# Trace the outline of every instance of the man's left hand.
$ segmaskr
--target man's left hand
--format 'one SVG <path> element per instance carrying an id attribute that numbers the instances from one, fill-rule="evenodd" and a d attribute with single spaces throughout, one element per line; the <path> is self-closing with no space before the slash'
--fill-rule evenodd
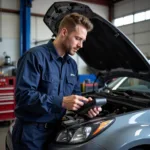
<path id="1" fill-rule="evenodd" d="M 102 108 L 100 107 L 94 107 L 94 108 L 89 110 L 88 113 L 88 117 L 91 118 L 96 117 L 102 110 Z"/>
<path id="2" fill-rule="evenodd" d="M 94 108 L 89 110 L 87 116 L 90 118 L 96 117 L 102 110 L 102 108 L 100 107 L 94 107 Z M 90 97 L 87 99 L 90 101 L 92 101 L 92 98 Z"/>

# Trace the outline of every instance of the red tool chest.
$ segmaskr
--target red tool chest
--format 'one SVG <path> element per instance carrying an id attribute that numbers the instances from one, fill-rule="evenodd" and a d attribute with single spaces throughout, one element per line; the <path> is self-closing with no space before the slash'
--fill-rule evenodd
<path id="1" fill-rule="evenodd" d="M 0 77 L 0 121 L 4 121 L 13 120 L 15 119 L 14 111 L 15 105 L 15 99 L 14 94 L 15 88 L 16 78 L 14 77 Z"/>

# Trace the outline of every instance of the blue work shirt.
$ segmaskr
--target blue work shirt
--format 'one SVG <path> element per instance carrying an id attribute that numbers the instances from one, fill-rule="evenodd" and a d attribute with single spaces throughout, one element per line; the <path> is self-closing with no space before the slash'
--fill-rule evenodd
<path id="1" fill-rule="evenodd" d="M 48 43 L 43 45 L 32 48 L 28 51 L 19 59 L 18 63 L 16 81 L 16 90 L 15 94 L 16 98 L 16 107 L 15 111 L 16 117 L 20 119 L 25 121 L 42 122 L 55 122 L 61 119 L 65 113 L 65 109 L 62 106 L 62 101 L 64 96 L 68 96 L 74 94 L 80 95 L 80 86 L 78 78 L 77 64 L 67 53 L 63 58 L 59 56 L 51 40 Z"/>

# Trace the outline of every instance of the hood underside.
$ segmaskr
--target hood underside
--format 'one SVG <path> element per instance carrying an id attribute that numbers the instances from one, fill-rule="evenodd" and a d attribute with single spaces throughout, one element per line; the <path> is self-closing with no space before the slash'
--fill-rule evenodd
<path id="1" fill-rule="evenodd" d="M 53 33 L 56 37 L 57 33 L 59 24 L 63 17 L 68 13 L 77 12 L 84 15 L 90 19 L 94 26 L 94 28 L 89 34 L 88 32 L 87 38 L 82 47 L 78 52 L 78 54 L 91 69 L 94 73 L 98 74 L 106 80 L 106 79 L 114 77 L 127 76 L 141 78 L 145 80 L 150 80 L 150 66 L 148 61 L 141 51 L 121 32 L 108 21 L 103 18 L 95 13 L 87 6 L 83 4 L 72 2 L 55 2 L 49 9 L 44 17 L 44 21 L 49 28 Z"/>

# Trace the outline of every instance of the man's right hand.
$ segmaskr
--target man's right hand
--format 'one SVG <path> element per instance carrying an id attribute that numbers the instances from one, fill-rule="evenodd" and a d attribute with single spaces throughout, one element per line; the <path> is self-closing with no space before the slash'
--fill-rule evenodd
<path id="1" fill-rule="evenodd" d="M 84 105 L 84 101 L 85 103 L 89 101 L 88 99 L 82 96 L 74 95 L 70 95 L 72 96 L 67 96 L 63 97 L 62 106 L 64 108 L 68 110 L 72 110 L 76 111 L 77 110 Z"/>

